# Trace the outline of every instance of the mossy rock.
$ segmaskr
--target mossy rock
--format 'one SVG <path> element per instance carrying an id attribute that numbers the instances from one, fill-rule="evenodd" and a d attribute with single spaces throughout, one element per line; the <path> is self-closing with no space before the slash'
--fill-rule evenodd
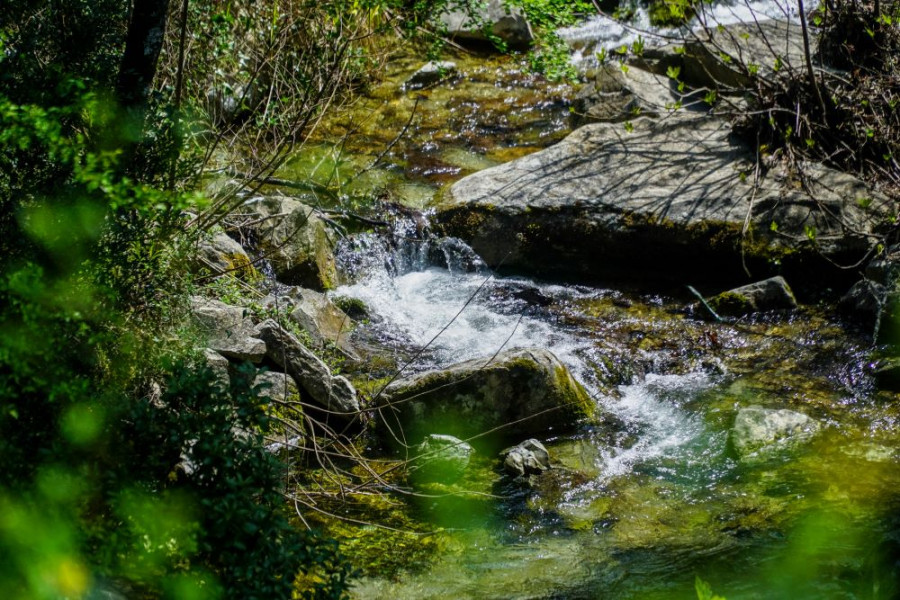
<path id="1" fill-rule="evenodd" d="M 433 371 L 395 382 L 389 386 L 379 400 L 382 428 L 386 437 L 401 428 L 407 437 L 416 437 L 436 430 L 465 439 L 480 436 L 472 444 L 499 444 L 510 440 L 519 441 L 525 437 L 569 430 L 579 423 L 596 420 L 597 405 L 558 359 L 550 352 L 540 349 L 526 349 L 502 352 L 495 357 L 464 362 L 440 371 Z"/>
<path id="2" fill-rule="evenodd" d="M 259 251 L 264 254 L 270 262 L 278 280 L 283 283 L 302 286 L 319 291 L 331 289 L 337 285 L 337 270 L 331 233 L 325 221 L 318 217 L 314 209 L 294 199 L 285 197 L 267 197 L 248 205 L 260 218 L 253 229 Z"/>

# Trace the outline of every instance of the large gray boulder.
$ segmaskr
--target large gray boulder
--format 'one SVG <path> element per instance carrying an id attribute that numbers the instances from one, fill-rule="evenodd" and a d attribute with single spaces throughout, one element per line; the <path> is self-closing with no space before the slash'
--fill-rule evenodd
<path id="1" fill-rule="evenodd" d="M 293 335 L 270 318 L 257 325 L 255 332 L 256 336 L 265 342 L 267 351 L 266 356 L 286 372 L 308 396 L 311 401 L 334 414 L 355 417 L 359 412 L 359 404 L 355 390 L 346 378 L 339 376 L 333 376 L 327 365 L 305 346 Z"/>
<path id="2" fill-rule="evenodd" d="M 485 29 L 514 49 L 527 47 L 532 43 L 534 36 L 529 22 L 520 8 L 507 6 L 502 0 L 486 0 L 483 7 L 473 16 L 462 10 L 454 10 L 441 14 L 440 19 L 450 38 L 459 43 L 484 47 L 491 42 L 485 33 Z"/>
<path id="3" fill-rule="evenodd" d="M 622 124 L 600 123 L 583 126 L 556 145 L 517 160 L 470 175 L 444 191 L 435 219 L 447 233 L 467 241 L 490 266 L 525 272 L 553 279 L 570 278 L 597 280 L 613 277 L 663 280 L 679 284 L 702 281 L 737 281 L 744 278 L 745 263 L 755 275 L 770 275 L 782 268 L 792 281 L 823 285 L 847 274 L 830 263 L 854 264 L 877 242 L 876 230 L 887 215 L 888 201 L 854 177 L 820 165 L 804 165 L 805 187 L 791 174 L 772 169 L 754 189 L 754 153 L 732 134 L 729 123 L 709 117 L 677 114 L 665 119 L 637 119 L 630 133 Z"/>
<path id="4" fill-rule="evenodd" d="M 791 448 L 810 439 L 819 429 L 818 423 L 803 413 L 785 409 L 777 410 L 754 406 L 740 410 L 736 416 L 731 436 L 731 442 L 739 457 L 743 460 L 766 456 L 776 451 Z"/>
<path id="5" fill-rule="evenodd" d="M 255 198 L 244 204 L 255 216 L 255 223 L 250 227 L 257 240 L 258 249 L 271 264 L 279 282 L 306 287 L 322 291 L 336 286 L 337 273 L 333 251 L 334 241 L 327 225 L 317 214 L 314 208 L 292 198 L 275 196 Z"/>
<path id="6" fill-rule="evenodd" d="M 438 371 L 431 371 L 396 381 L 385 389 L 378 401 L 379 413 L 387 429 L 398 435 L 398 427 L 408 437 L 415 437 L 436 430 L 464 438 L 486 433 L 495 438 L 522 437 L 567 429 L 582 421 L 595 418 L 595 404 L 584 389 L 553 354 L 543 349 L 519 349 L 502 352 L 492 359 L 470 360 Z"/>
<path id="7" fill-rule="evenodd" d="M 194 295 L 191 299 L 191 315 L 203 343 L 209 349 L 231 359 L 259 363 L 266 354 L 266 347 L 264 342 L 255 336 L 253 323 L 247 310 L 242 307 L 229 305 L 217 300 Z"/>

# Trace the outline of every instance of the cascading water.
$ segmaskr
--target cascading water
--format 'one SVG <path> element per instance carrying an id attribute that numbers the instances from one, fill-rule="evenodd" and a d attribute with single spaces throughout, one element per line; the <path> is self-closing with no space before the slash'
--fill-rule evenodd
<path id="1" fill-rule="evenodd" d="M 416 356 L 407 372 L 435 369 L 516 347 L 544 347 L 555 353 L 594 396 L 603 414 L 618 425 L 614 436 L 600 426 L 549 440 L 552 454 L 563 466 L 564 481 L 539 491 L 508 486 L 480 524 L 469 516 L 452 537 L 463 552 L 445 554 L 424 573 L 404 575 L 399 582 L 375 576 L 358 581 L 354 594 L 361 598 L 670 598 L 676 585 L 688 598 L 695 573 L 710 579 L 730 598 L 834 598 L 834 589 L 858 590 L 872 584 L 865 574 L 837 580 L 828 560 L 815 556 L 791 564 L 792 555 L 806 557 L 842 539 L 842 552 L 864 566 L 878 537 L 879 499 L 886 481 L 900 482 L 893 458 L 898 442 L 897 419 L 867 393 L 861 353 L 835 325 L 806 316 L 732 324 L 710 324 L 692 319 L 670 301 L 653 296 L 626 296 L 615 290 L 546 284 L 491 274 L 470 248 L 458 240 L 429 237 L 426 221 L 401 220 L 391 236 L 361 235 L 343 242 L 338 259 L 350 283 L 332 292 L 363 301 L 372 319 L 360 328 L 389 346 L 405 346 L 405 357 Z M 780 406 L 791 402 L 842 427 L 826 428 L 807 451 L 758 466 L 737 461 L 728 448 L 728 432 L 738 407 L 758 404 Z M 604 366 L 624 356 L 630 361 L 618 386 L 603 381 Z M 809 518 L 824 532 L 810 542 L 802 531 Z M 763 579 L 773 592 L 759 596 Z M 468 506 L 448 510 L 482 514 Z M 796 531 L 797 544 L 781 531 Z"/>
<path id="2" fill-rule="evenodd" d="M 647 10 L 642 7 L 636 7 L 633 16 L 628 23 L 602 15 L 592 18 L 581 24 L 560 30 L 559 34 L 573 49 L 572 61 L 583 68 L 594 65 L 596 53 L 602 50 L 613 51 L 625 46 L 630 48 L 638 39 L 642 40 L 647 48 L 658 46 L 668 43 L 682 43 L 688 33 L 705 27 L 713 29 L 720 25 L 724 26 L 737 23 L 749 23 L 771 19 L 790 21 L 798 18 L 797 5 L 776 0 L 733 0 L 713 3 L 697 3 L 697 14 L 684 27 L 676 28 L 651 26 Z M 806 9 L 814 8 L 816 2 L 810 2 Z"/>
<path id="3" fill-rule="evenodd" d="M 498 277 L 490 272 L 470 248 L 457 239 L 423 237 L 422 222 L 400 221 L 389 240 L 367 234 L 343 246 L 337 256 L 355 283 L 337 289 L 334 294 L 360 299 L 377 318 L 371 326 L 383 339 L 402 340 L 414 351 L 424 350 L 406 372 L 443 368 L 469 359 L 490 357 L 504 349 L 538 347 L 550 350 L 564 363 L 605 411 L 614 415 L 639 437 L 626 448 L 606 447 L 598 457 L 603 479 L 624 474 L 642 461 L 671 455 L 703 433 L 703 425 L 670 398 L 695 392 L 711 385 L 714 378 L 703 372 L 651 376 L 641 381 L 629 382 L 612 395 L 597 383 L 598 339 L 588 331 L 559 323 L 559 315 L 546 307 L 600 298 L 605 291 L 583 287 L 540 284 L 526 279 Z"/>
<path id="4" fill-rule="evenodd" d="M 359 299 L 367 306 L 369 319 L 356 330 L 369 353 L 393 355 L 408 375 L 517 347 L 542 347 L 554 352 L 594 397 L 609 424 L 546 440 L 561 477 L 529 489 L 500 477 L 497 457 L 475 457 L 461 489 L 403 499 L 428 531 L 442 527 L 444 550 L 421 571 L 382 573 L 377 567 L 355 585 L 355 597 L 401 599 L 444 598 L 692 598 L 696 574 L 710 581 L 717 593 L 730 598 L 881 598 L 871 590 L 889 588 L 893 562 L 878 563 L 896 535 L 900 478 L 900 412 L 894 395 L 877 393 L 864 342 L 830 315 L 809 307 L 718 324 L 700 321 L 684 306 L 694 298 L 673 299 L 609 289 L 555 285 L 494 275 L 464 242 L 429 236 L 427 219 L 401 217 L 391 235 L 361 234 L 343 241 L 338 253 L 346 284 L 331 294 Z M 748 406 L 797 410 L 817 420 L 820 433 L 804 447 L 757 462 L 742 462 L 728 445 L 737 413 Z M 561 33 L 587 68 L 599 46 L 613 50 L 642 37 L 646 46 L 663 43 L 675 32 L 650 28 L 641 11 L 630 28 L 601 17 Z M 430 91 L 427 114 L 442 115 L 417 133 L 430 139 L 459 138 L 440 107 L 457 107 L 468 92 L 477 122 L 488 104 L 483 88 L 467 92 L 463 81 Z M 795 19 L 793 8 L 762 0 L 700 5 L 708 24 L 767 18 Z M 476 140 L 498 162 L 520 156 L 526 143 L 493 137 Z M 423 155 L 407 156 L 406 172 L 412 172 Z M 365 376 L 384 377 L 383 359 Z M 514 88 L 487 85 L 505 97 Z"/>

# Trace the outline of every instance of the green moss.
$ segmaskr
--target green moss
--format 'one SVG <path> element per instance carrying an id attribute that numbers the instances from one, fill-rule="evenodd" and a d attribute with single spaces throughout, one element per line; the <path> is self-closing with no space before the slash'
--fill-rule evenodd
<path id="1" fill-rule="evenodd" d="M 753 312 L 755 308 L 752 302 L 745 295 L 735 292 L 729 291 L 718 295 L 708 301 L 709 305 L 719 314 L 725 316 L 741 316 Z"/>
<path id="2" fill-rule="evenodd" d="M 236 253 L 222 255 L 227 264 L 227 271 L 249 283 L 260 283 L 264 278 L 254 267 L 247 255 Z"/>
<path id="3" fill-rule="evenodd" d="M 367 318 L 370 311 L 368 306 L 361 299 L 345 296 L 337 296 L 332 298 L 332 303 L 354 320 L 361 320 Z"/>
<path id="4" fill-rule="evenodd" d="M 555 386 L 557 391 L 561 394 L 560 401 L 560 405 L 568 408 L 574 417 L 578 419 L 594 420 L 596 418 L 595 411 L 595 404 L 586 391 L 583 386 L 576 381 L 565 367 L 559 365 L 554 372 Z"/>

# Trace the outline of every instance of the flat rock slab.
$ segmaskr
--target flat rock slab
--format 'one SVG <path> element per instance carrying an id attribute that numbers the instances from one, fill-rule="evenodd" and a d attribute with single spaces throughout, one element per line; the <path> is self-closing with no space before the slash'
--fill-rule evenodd
<path id="1" fill-rule="evenodd" d="M 486 358 L 463 362 L 443 370 L 426 372 L 410 378 L 396 381 L 387 387 L 379 400 L 379 411 L 386 427 L 396 434 L 398 425 L 407 437 L 421 435 L 430 431 L 441 431 L 464 439 L 481 434 L 489 434 L 494 438 L 524 437 L 572 428 L 576 423 L 594 418 L 596 405 L 584 389 L 552 353 L 541 349 L 522 349 L 502 352 L 492 359 Z"/>
<path id="2" fill-rule="evenodd" d="M 630 133 L 622 124 L 600 123 L 585 125 L 554 146 L 506 164 L 472 174 L 445 190 L 435 218 L 447 234 L 465 239 L 492 267 L 554 279 L 592 281 L 615 278 L 685 283 L 701 281 L 736 282 L 745 279 L 745 262 L 754 275 L 774 275 L 782 268 L 800 273 L 790 280 L 826 284 L 823 274 L 843 275 L 830 261 L 852 265 L 875 244 L 875 231 L 887 215 L 888 202 L 853 177 L 819 165 L 806 165 L 806 186 L 786 175 L 769 174 L 755 188 L 752 151 L 731 133 L 730 124 L 710 117 L 677 114 L 661 119 L 637 119 Z"/>
<path id="3" fill-rule="evenodd" d="M 451 483 L 459 479 L 465 473 L 474 450 L 470 444 L 450 435 L 436 434 L 429 434 L 416 449 L 416 459 L 411 469 L 412 478 L 418 482 L 430 482 Z"/>

